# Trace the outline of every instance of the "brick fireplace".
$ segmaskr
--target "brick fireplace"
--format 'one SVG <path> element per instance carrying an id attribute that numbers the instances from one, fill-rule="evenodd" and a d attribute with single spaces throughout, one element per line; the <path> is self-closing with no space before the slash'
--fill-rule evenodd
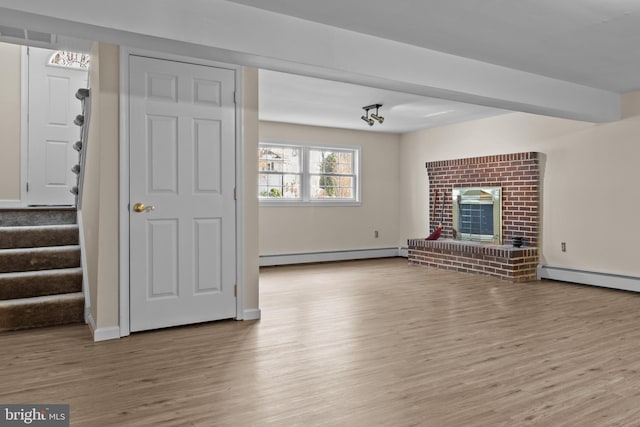
<path id="1" fill-rule="evenodd" d="M 535 280 L 538 261 L 538 248 L 540 224 L 540 188 L 539 153 L 527 152 L 431 162 L 426 163 L 429 182 L 430 230 L 434 229 L 441 219 L 444 225 L 440 239 L 435 241 L 427 241 L 424 237 L 409 240 L 409 263 L 451 270 L 489 275 L 515 282 Z M 466 188 L 470 187 L 500 187 L 502 191 L 502 224 L 495 224 L 502 227 L 503 245 L 466 242 L 453 239 L 453 212 L 452 193 L 454 188 Z M 511 243 L 514 237 L 522 237 L 523 247 L 515 248 Z"/>

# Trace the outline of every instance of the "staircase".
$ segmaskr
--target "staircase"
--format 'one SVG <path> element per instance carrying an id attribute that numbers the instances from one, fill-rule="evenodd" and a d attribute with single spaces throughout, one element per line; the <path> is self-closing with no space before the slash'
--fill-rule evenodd
<path id="1" fill-rule="evenodd" d="M 80 252 L 78 227 L 76 223 L 76 210 L 71 208 L 47 209 L 30 208 L 26 209 L 0 209 L 0 331 L 14 330 L 71 323 L 83 322 L 84 314 L 84 297 L 82 293 L 82 271 L 80 265 Z"/>

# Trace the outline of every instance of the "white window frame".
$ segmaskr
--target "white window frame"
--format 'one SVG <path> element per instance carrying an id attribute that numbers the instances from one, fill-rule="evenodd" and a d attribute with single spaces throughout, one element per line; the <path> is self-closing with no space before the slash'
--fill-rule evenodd
<path id="1" fill-rule="evenodd" d="M 276 198 L 259 198 L 259 202 L 261 206 L 360 206 L 362 202 L 361 199 L 361 184 L 362 180 L 361 175 L 361 163 L 362 151 L 361 146 L 347 145 L 333 145 L 314 143 L 299 143 L 283 142 L 275 140 L 264 140 L 260 139 L 259 145 L 298 148 L 301 150 L 301 166 L 302 170 L 301 177 L 301 191 L 302 197 L 298 199 Z M 312 175 L 318 175 L 310 173 L 310 159 L 309 150 L 322 150 L 349 151 L 353 152 L 354 158 L 353 165 L 354 171 L 353 176 L 354 182 L 354 198 L 346 200 L 344 199 L 312 199 L 310 179 Z M 263 173 L 259 169 L 258 174 Z"/>

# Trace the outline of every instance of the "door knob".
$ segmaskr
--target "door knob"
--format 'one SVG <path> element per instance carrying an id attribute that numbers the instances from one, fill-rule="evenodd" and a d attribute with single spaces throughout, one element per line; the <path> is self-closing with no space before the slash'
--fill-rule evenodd
<path id="1" fill-rule="evenodd" d="M 133 207 L 133 210 L 138 213 L 147 212 L 155 210 L 155 207 L 151 205 L 147 206 L 146 206 L 142 203 L 135 203 Z"/>

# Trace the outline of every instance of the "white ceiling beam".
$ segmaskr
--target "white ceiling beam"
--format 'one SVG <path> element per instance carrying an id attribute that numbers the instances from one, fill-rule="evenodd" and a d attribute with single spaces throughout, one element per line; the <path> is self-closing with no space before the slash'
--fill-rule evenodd
<path id="1" fill-rule="evenodd" d="M 414 46 L 219 0 L 178 0 L 174 1 L 136 0 L 89 1 L 85 0 L 29 0 L 0 0 L 0 24 L 44 30 L 82 38 L 88 38 L 135 47 L 164 51 L 310 76 L 330 79 L 498 108 L 593 122 L 615 121 L 621 118 L 619 94 Z"/>

